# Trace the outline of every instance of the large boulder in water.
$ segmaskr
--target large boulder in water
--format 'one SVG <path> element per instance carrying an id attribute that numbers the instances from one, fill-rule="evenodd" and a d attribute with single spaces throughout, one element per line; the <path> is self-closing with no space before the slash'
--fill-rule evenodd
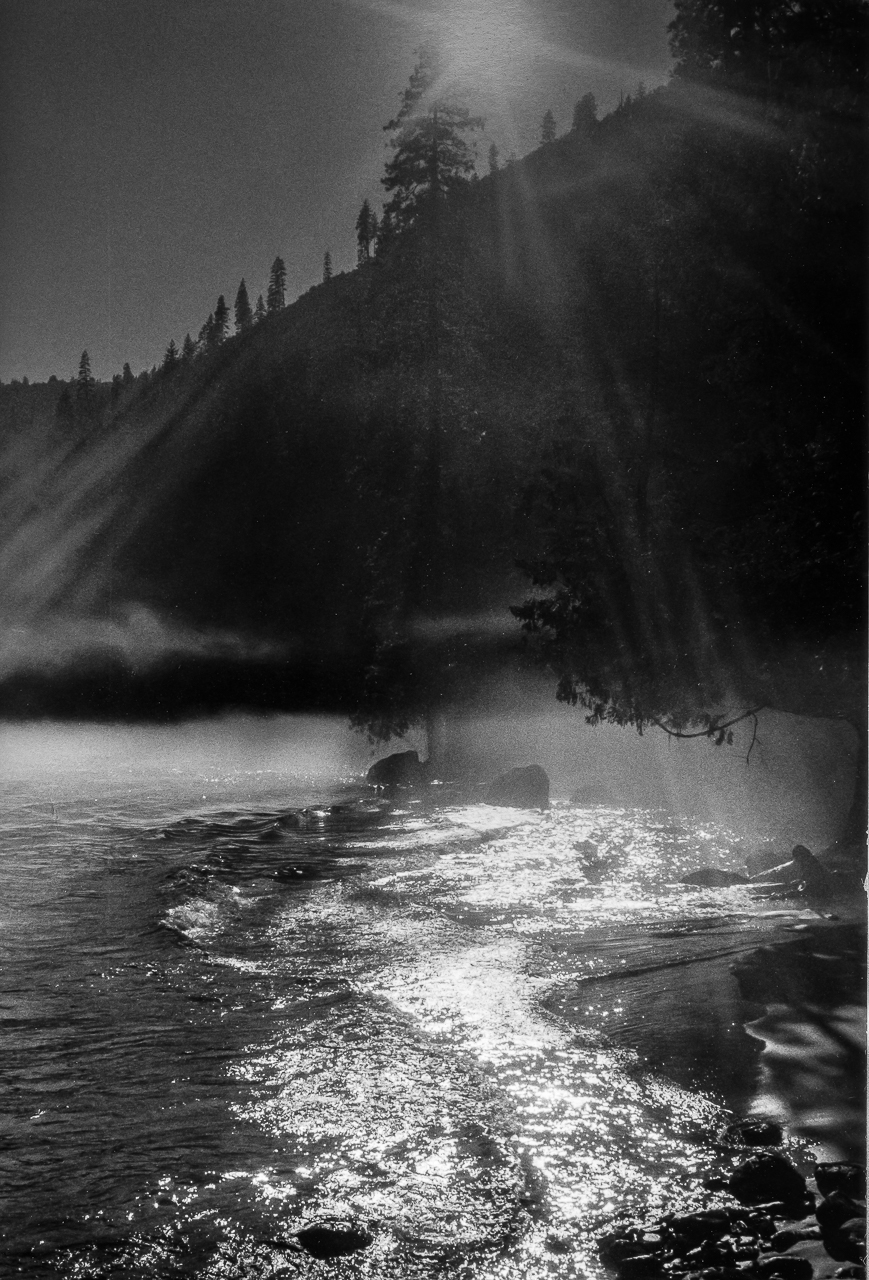
<path id="1" fill-rule="evenodd" d="M 397 786 L 406 787 L 421 785 L 427 781 L 427 769 L 425 764 L 420 761 L 418 753 L 414 750 L 394 753 L 375 762 L 370 768 L 366 776 L 368 782 L 375 785 L 387 787 Z"/>
<path id="2" fill-rule="evenodd" d="M 373 1237 L 364 1227 L 353 1221 L 316 1222 L 304 1227 L 295 1233 L 295 1238 L 307 1253 L 321 1261 L 346 1256 L 371 1245 Z"/>
<path id="3" fill-rule="evenodd" d="M 540 765 L 529 765 L 512 769 L 500 775 L 489 784 L 484 797 L 485 803 L 502 806 L 525 808 L 549 808 L 549 778 Z"/>

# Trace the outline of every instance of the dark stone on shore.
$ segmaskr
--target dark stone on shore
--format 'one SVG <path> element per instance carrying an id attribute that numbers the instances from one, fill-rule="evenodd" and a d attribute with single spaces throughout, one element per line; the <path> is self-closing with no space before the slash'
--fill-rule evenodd
<path id="1" fill-rule="evenodd" d="M 821 1195 L 827 1197 L 836 1192 L 840 1192 L 854 1200 L 864 1200 L 866 1195 L 866 1167 L 858 1164 L 837 1162 L 838 1163 L 815 1163 L 814 1168 L 814 1176 Z"/>
<path id="2" fill-rule="evenodd" d="M 500 775 L 488 785 L 485 795 L 485 803 L 510 807 L 547 809 L 549 805 L 549 794 L 550 786 L 547 774 L 539 765 L 530 765 L 512 769 Z"/>
<path id="3" fill-rule="evenodd" d="M 684 1280 L 745 1280 L 746 1273 L 740 1269 L 733 1267 L 714 1266 L 692 1271 L 685 1274 Z"/>
<path id="4" fill-rule="evenodd" d="M 374 785 L 388 787 L 411 787 L 424 784 L 427 780 L 427 768 L 415 750 L 408 751 L 394 753 L 375 762 L 368 770 L 365 780 Z"/>
<path id="5" fill-rule="evenodd" d="M 749 1157 L 734 1171 L 729 1180 L 729 1190 L 742 1204 L 755 1205 L 774 1199 L 790 1204 L 802 1203 L 805 1199 L 807 1190 L 805 1178 L 785 1157 L 771 1152 L 760 1152 Z"/>
<path id="6" fill-rule="evenodd" d="M 816 1208 L 815 1215 L 825 1237 L 827 1233 L 836 1231 L 846 1222 L 851 1219 L 858 1218 L 865 1215 L 865 1204 L 839 1191 L 834 1191 L 828 1196 L 822 1199 Z"/>
<path id="7" fill-rule="evenodd" d="M 617 1263 L 618 1275 L 625 1280 L 643 1280 L 647 1277 L 657 1277 L 663 1275 L 663 1265 L 660 1255 L 655 1253 L 628 1256 Z"/>
<path id="8" fill-rule="evenodd" d="M 673 1217 L 667 1221 L 667 1230 L 679 1241 L 686 1242 L 691 1245 L 716 1238 L 729 1232 L 733 1218 L 728 1209 L 711 1209 Z"/>
<path id="9" fill-rule="evenodd" d="M 813 1268 L 811 1262 L 806 1258 L 785 1254 L 779 1255 L 767 1255 L 758 1259 L 755 1265 L 756 1274 L 762 1277 L 778 1276 L 785 1280 L 810 1280 L 813 1275 Z"/>
<path id="10" fill-rule="evenodd" d="M 635 1257 L 645 1257 L 651 1254 L 659 1254 L 663 1249 L 663 1243 L 657 1248 L 652 1248 L 646 1232 L 636 1228 L 630 1228 L 623 1231 L 608 1233 L 598 1239 L 598 1250 L 602 1261 L 607 1264 L 621 1267 L 623 1263 Z"/>
<path id="11" fill-rule="evenodd" d="M 373 1236 L 358 1224 L 350 1222 L 328 1222 L 326 1223 L 314 1223 L 301 1229 L 295 1233 L 295 1238 L 306 1252 L 317 1259 L 324 1260 L 349 1255 L 373 1244 Z"/>
<path id="12" fill-rule="evenodd" d="M 773 1249 L 777 1254 L 785 1252 L 796 1244 L 808 1240 L 821 1240 L 821 1230 L 815 1225 L 807 1227 L 787 1227 L 775 1233 L 770 1242 Z"/>
<path id="13" fill-rule="evenodd" d="M 837 1260 L 865 1265 L 866 1251 L 866 1224 L 865 1209 L 861 1214 L 845 1221 L 836 1229 L 825 1229 L 822 1236 L 824 1247 L 831 1257 Z"/>
<path id="14" fill-rule="evenodd" d="M 730 1125 L 721 1133 L 721 1140 L 728 1145 L 760 1147 L 778 1146 L 782 1143 L 783 1135 L 781 1125 L 774 1121 L 761 1119 L 744 1119 Z"/>
<path id="15" fill-rule="evenodd" d="M 726 887 L 749 883 L 748 878 L 741 874 L 713 867 L 703 867 L 682 878 L 681 883 L 686 885 L 704 887 Z"/>

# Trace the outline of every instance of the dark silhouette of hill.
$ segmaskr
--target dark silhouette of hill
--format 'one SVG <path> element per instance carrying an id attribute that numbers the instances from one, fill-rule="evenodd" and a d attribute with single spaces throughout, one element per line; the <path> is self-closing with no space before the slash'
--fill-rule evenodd
<path id="1" fill-rule="evenodd" d="M 839 682 L 789 675 L 804 705 L 839 713 L 852 694 L 862 618 L 863 141 L 859 121 L 843 110 L 783 111 L 747 98 L 676 84 L 626 106 L 589 130 L 572 132 L 449 197 L 434 241 L 422 226 L 352 273 L 339 275 L 215 349 L 138 381 L 88 425 L 40 419 L 28 435 L 20 412 L 6 427 L 0 582 L 7 609 L 0 702 L 6 713 L 170 714 L 229 705 L 353 707 L 365 674 L 381 663 L 381 683 L 364 696 L 420 707 L 442 687 L 444 664 L 474 674 L 482 655 L 511 644 L 498 622 L 530 589 L 517 560 L 540 585 L 584 582 L 624 625 L 621 643 L 659 652 L 692 647 L 705 627 L 714 660 L 733 682 L 750 636 L 753 652 L 836 650 Z M 670 620 L 650 639 L 636 602 L 654 589 Z M 591 570 L 576 550 L 590 521 L 603 534 Z M 651 572 L 649 530 L 665 527 L 668 544 Z M 783 668 L 766 682 L 785 702 Z"/>

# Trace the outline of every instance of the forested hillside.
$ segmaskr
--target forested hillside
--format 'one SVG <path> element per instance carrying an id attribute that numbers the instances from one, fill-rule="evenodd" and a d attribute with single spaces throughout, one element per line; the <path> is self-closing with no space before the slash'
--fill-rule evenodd
<path id="1" fill-rule="evenodd" d="M 478 179 L 465 161 L 475 122 L 465 109 L 431 99 L 432 70 L 422 57 L 392 128 L 395 148 L 384 218 L 360 224 L 360 264 L 220 341 L 208 341 L 116 391 L 97 415 L 26 418 L 47 389 L 13 387 L 20 410 L 4 418 L 7 463 L 0 572 L 9 614 L 1 703 L 8 714 L 68 708 L 169 714 L 200 705 L 341 705 L 381 737 L 459 696 L 500 649 L 518 649 L 523 634 L 551 666 L 563 697 L 583 703 L 591 717 L 725 735 L 730 718 L 763 706 L 860 720 L 864 685 L 865 177 L 865 4 L 833 4 L 820 27 L 777 6 L 778 26 L 716 25 L 711 6 L 683 2 L 672 31 L 677 71 L 668 87 L 627 100 L 604 120 L 578 108 L 572 130 Z"/>

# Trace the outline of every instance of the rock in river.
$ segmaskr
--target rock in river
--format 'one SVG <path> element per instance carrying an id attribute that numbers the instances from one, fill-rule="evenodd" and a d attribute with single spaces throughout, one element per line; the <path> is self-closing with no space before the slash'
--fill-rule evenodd
<path id="1" fill-rule="evenodd" d="M 726 1127 L 721 1134 L 721 1141 L 730 1146 L 777 1146 L 782 1143 L 783 1135 L 781 1125 L 775 1121 L 758 1118 L 738 1120 Z"/>
<path id="2" fill-rule="evenodd" d="M 295 1238 L 305 1251 L 315 1258 L 322 1260 L 345 1256 L 367 1247 L 374 1241 L 372 1235 L 358 1224 L 353 1222 L 334 1221 L 313 1223 L 295 1232 Z"/>
<path id="3" fill-rule="evenodd" d="M 375 762 L 369 769 L 366 776 L 368 782 L 375 785 L 387 787 L 397 786 L 404 787 L 421 785 L 427 781 L 427 769 L 425 764 L 420 761 L 418 753 L 412 749 L 408 751 L 394 753 Z"/>
<path id="4" fill-rule="evenodd" d="M 540 765 L 530 765 L 522 767 L 514 768 L 500 775 L 489 784 L 485 794 L 485 802 L 494 805 L 525 808 L 549 808 L 549 778 Z"/>
<path id="5" fill-rule="evenodd" d="M 744 1204 L 757 1204 L 775 1199 L 792 1204 L 804 1201 L 806 1194 L 806 1181 L 802 1174 L 783 1156 L 768 1152 L 759 1152 L 748 1158 L 735 1169 L 729 1180 L 729 1189 L 735 1198 Z"/>

